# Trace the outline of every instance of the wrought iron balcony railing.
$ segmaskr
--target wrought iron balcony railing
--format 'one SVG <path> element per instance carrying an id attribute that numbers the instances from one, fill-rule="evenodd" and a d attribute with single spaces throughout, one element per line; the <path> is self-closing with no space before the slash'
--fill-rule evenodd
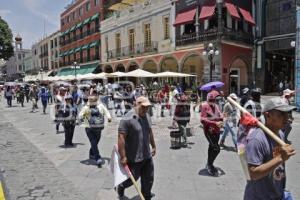
<path id="1" fill-rule="evenodd" d="M 153 53 L 158 51 L 158 42 L 156 42 L 152 41 L 154 42 L 144 43 L 140 43 L 133 46 L 128 46 L 108 51 L 108 59 L 110 59 L 122 57 L 131 56 L 148 53 Z"/>

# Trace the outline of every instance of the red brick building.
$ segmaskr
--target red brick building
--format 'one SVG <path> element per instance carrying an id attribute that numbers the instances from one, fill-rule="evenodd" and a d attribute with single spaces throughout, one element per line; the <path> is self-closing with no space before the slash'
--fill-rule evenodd
<path id="1" fill-rule="evenodd" d="M 103 5 L 101 0 L 76 0 L 67 6 L 65 11 L 61 14 L 60 18 L 61 22 L 60 53 L 60 66 L 65 68 L 59 72 L 59 75 L 69 75 L 73 70 L 69 67 L 74 65 L 74 61 L 83 69 L 79 69 L 78 73 L 81 73 L 81 71 L 90 72 L 98 66 L 100 61 L 100 38 L 101 38 L 99 29 L 100 27 L 100 22 L 104 16 L 104 12 Z M 89 68 L 89 70 L 85 69 Z"/>

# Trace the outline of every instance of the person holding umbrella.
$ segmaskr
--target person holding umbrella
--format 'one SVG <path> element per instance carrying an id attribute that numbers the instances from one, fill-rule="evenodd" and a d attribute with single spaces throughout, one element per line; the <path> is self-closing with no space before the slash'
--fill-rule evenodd
<path id="1" fill-rule="evenodd" d="M 209 144 L 208 152 L 208 156 L 206 168 L 210 176 L 216 176 L 218 175 L 218 171 L 214 166 L 213 164 L 215 160 L 220 152 L 219 140 L 221 131 L 221 129 L 223 126 L 223 116 L 216 102 L 217 93 L 213 91 L 207 94 L 207 101 L 202 104 L 201 109 L 201 122 L 203 125 L 204 133 L 207 140 Z"/>

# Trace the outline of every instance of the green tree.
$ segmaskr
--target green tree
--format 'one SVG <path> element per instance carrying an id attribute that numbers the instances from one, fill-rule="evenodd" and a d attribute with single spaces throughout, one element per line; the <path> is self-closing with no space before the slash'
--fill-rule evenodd
<path id="1" fill-rule="evenodd" d="M 13 57 L 14 52 L 12 43 L 13 41 L 13 36 L 11 30 L 8 25 L 7 22 L 2 19 L 0 15 L 0 59 L 2 58 L 6 60 L 8 60 L 12 55 Z"/>

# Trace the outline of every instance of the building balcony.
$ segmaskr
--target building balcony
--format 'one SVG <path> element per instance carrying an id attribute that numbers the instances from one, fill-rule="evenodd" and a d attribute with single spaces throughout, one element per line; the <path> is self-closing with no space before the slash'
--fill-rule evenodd
<path id="1" fill-rule="evenodd" d="M 158 51 L 158 42 L 152 42 L 148 44 L 144 43 L 140 43 L 133 46 L 129 46 L 112 50 L 108 51 L 108 59 L 112 59 L 116 58 L 125 57 L 135 56 L 148 53 L 154 53 Z"/>
<path id="2" fill-rule="evenodd" d="M 224 29 L 224 33 L 218 33 L 218 31 L 214 29 L 204 32 L 196 33 L 196 32 L 188 34 L 178 35 L 176 37 L 176 46 L 180 46 L 189 45 L 197 43 L 202 43 L 206 41 L 210 41 L 215 40 L 220 36 L 221 38 L 225 40 L 229 40 L 235 42 L 239 42 L 247 44 L 253 44 L 254 38 L 252 34 L 240 31 L 238 31 L 230 29 Z"/>

